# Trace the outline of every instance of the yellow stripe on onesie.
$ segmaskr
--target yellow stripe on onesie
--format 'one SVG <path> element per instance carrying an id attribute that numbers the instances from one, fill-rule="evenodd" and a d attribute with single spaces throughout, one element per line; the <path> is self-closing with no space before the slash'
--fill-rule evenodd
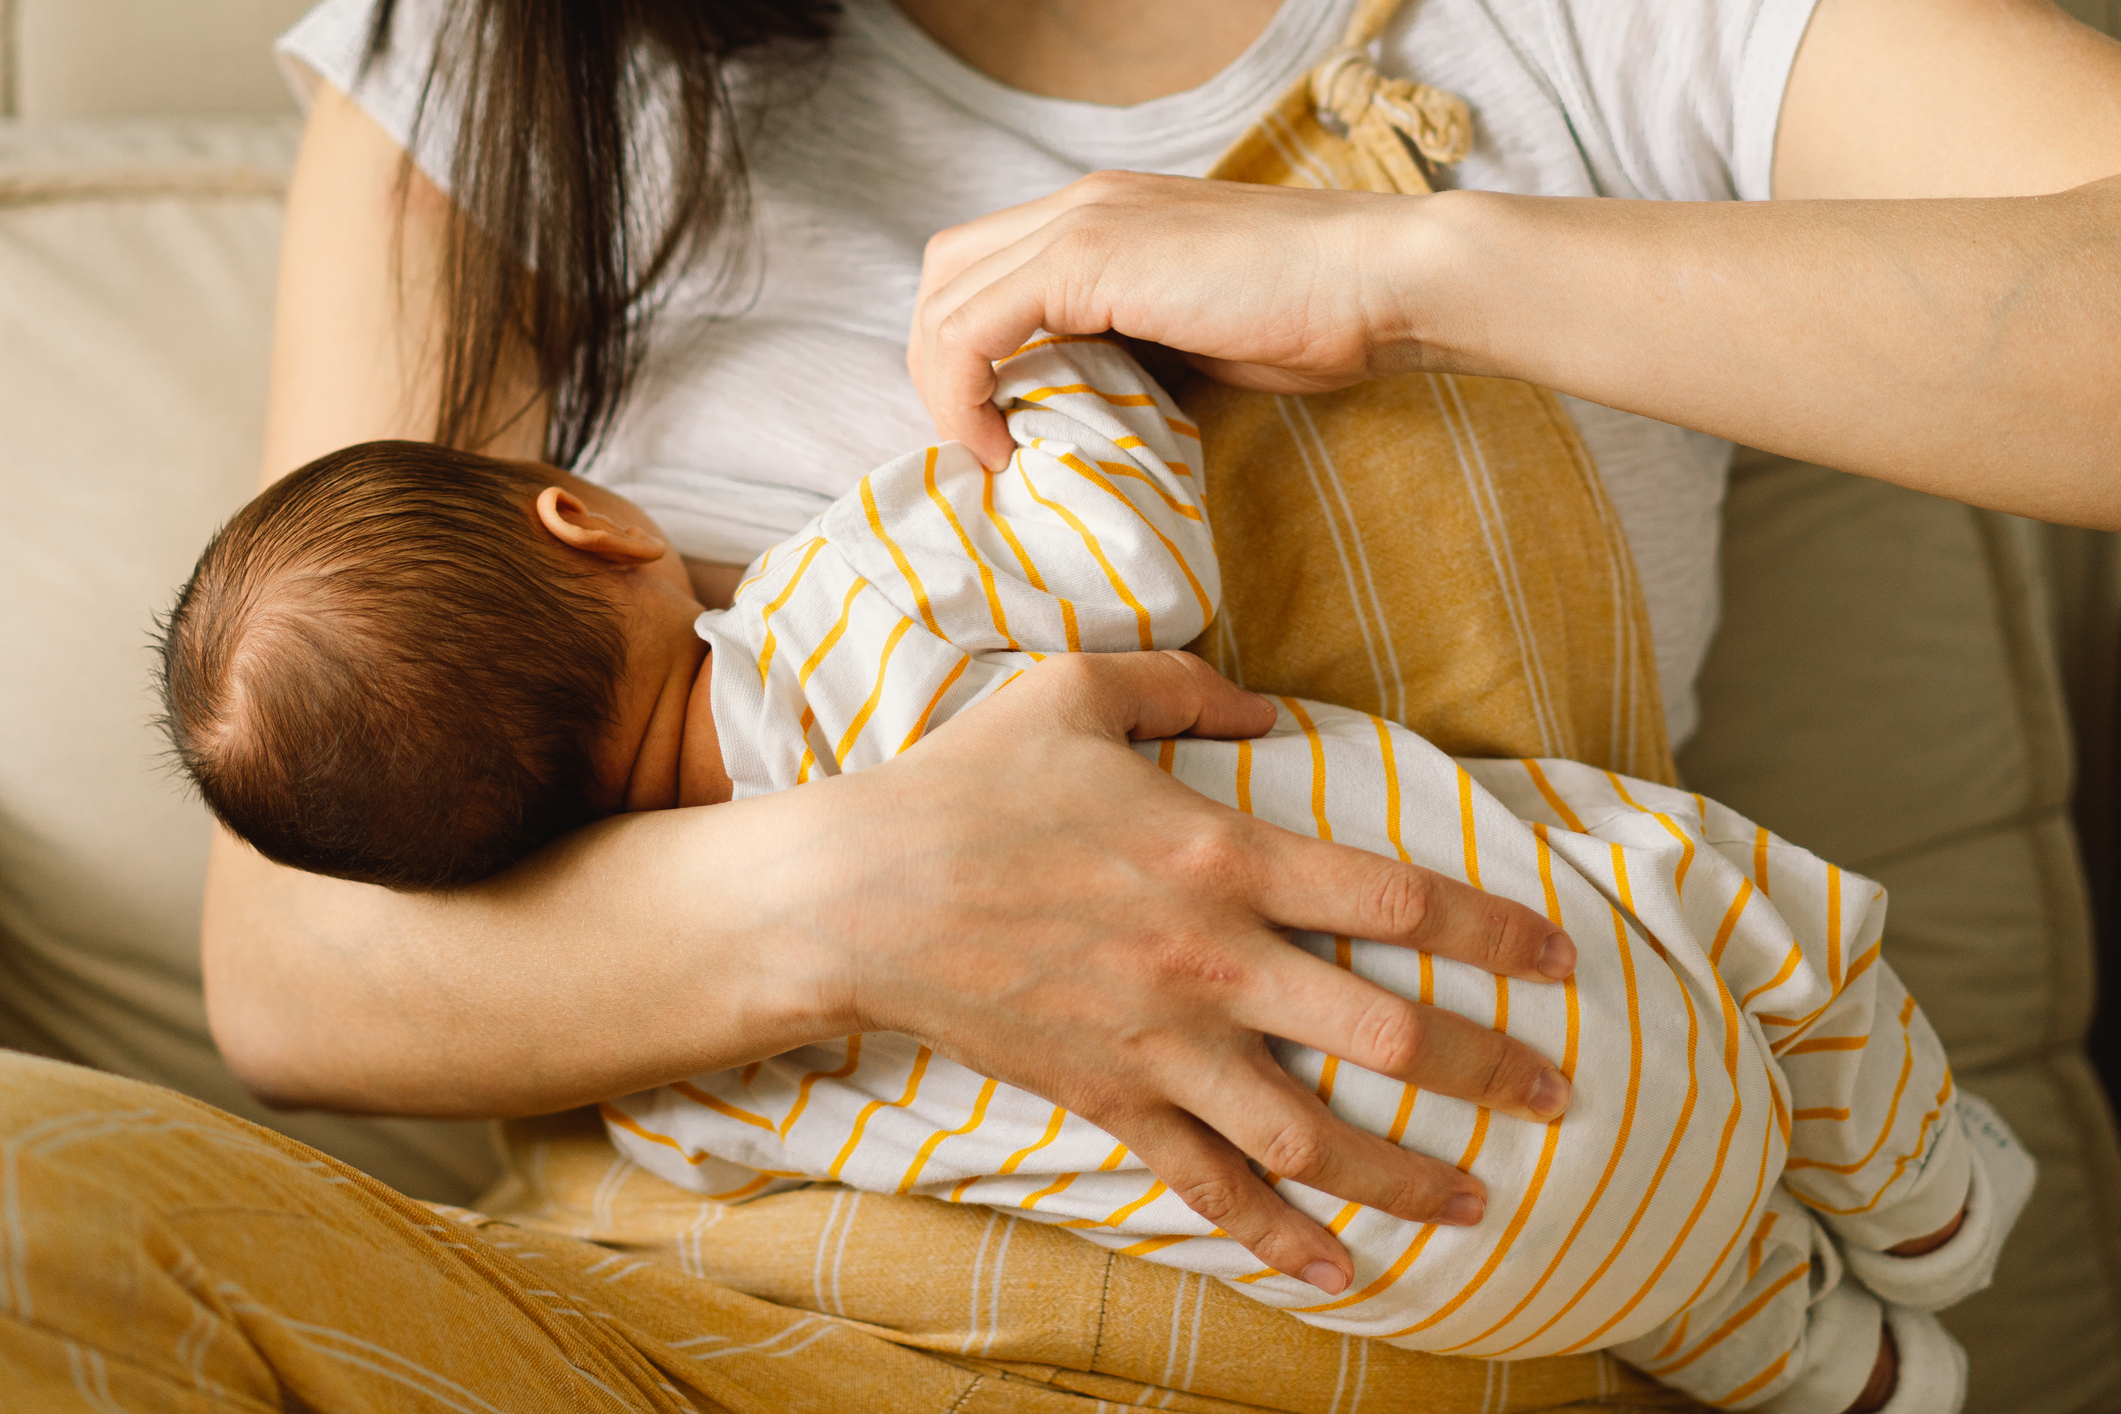
<path id="1" fill-rule="evenodd" d="M 1530 985 L 1378 943 L 1296 934 L 1295 944 L 1397 992 L 1452 1009 L 1528 1042 L 1573 1076 L 1575 1102 L 1557 1125 L 1520 1123 L 1277 1040 L 1276 1057 L 1345 1120 L 1469 1169 L 1489 1186 L 1487 1218 L 1471 1229 L 1415 1224 L 1281 1180 L 1286 1199 L 1339 1233 L 1355 1260 L 1354 1284 L 1338 1299 L 1269 1271 L 1187 1209 L 1109 1134 L 1029 1093 L 985 1078 L 893 1033 L 850 1038 L 631 1096 L 609 1106 L 614 1141 L 642 1165 L 694 1191 L 750 1196 L 814 1179 L 989 1205 L 1073 1229 L 1092 1242 L 1224 1280 L 1313 1324 L 1426 1350 L 1505 1359 L 1609 1347 L 1704 1400 L 1742 1408 L 1798 1387 L 1829 1345 L 1806 1325 L 1828 1296 L 1855 1301 L 1826 1232 L 1877 1248 L 1940 1228 L 1960 1209 L 1970 1161 L 1942 1048 L 1879 953 L 1884 893 L 1696 796 L 1561 761 L 1453 761 L 1401 726 L 1328 705 L 1287 699 L 1273 733 L 1250 744 L 1183 739 L 1138 748 L 1200 792 L 1292 829 L 1409 860 L 1543 910 L 1578 942 L 1580 967 L 1568 985 Z M 999 398 L 1020 448 L 1008 469 L 989 476 L 959 444 L 927 448 L 883 466 L 757 567 L 731 609 L 701 618 L 714 652 L 713 709 L 729 771 L 743 797 L 883 761 L 1052 653 L 1182 646 L 1203 631 L 1220 592 L 1193 427 L 1122 350 L 1100 340 L 1038 341 L 999 366 Z"/>

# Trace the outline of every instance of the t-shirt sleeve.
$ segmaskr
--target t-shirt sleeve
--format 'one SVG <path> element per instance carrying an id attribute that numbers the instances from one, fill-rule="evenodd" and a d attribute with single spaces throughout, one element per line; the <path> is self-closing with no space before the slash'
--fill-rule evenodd
<path id="1" fill-rule="evenodd" d="M 1788 80 L 1817 0 L 1759 0 L 1739 55 L 1732 87 L 1733 130 L 1731 164 L 1736 194 L 1742 200 L 1769 200 L 1775 139 Z"/>
<path id="2" fill-rule="evenodd" d="M 306 110 L 321 82 L 345 92 L 401 147 L 411 151 L 420 169 L 445 189 L 456 124 L 454 106 L 439 95 L 430 98 L 424 115 L 421 110 L 435 42 L 449 0 L 397 0 L 388 47 L 363 68 L 376 0 L 323 0 L 277 40 L 274 55 L 288 84 Z"/>
<path id="3" fill-rule="evenodd" d="M 1766 199 L 1770 193 L 1774 138 L 1790 70 L 1817 0 L 1466 0 L 1461 6 L 1413 5 L 1386 37 L 1387 65 L 1413 71 L 1455 69 L 1438 46 L 1453 39 L 1492 56 L 1511 53 L 1539 93 L 1498 91 L 1496 120 L 1510 121 L 1557 109 L 1594 189 L 1601 195 L 1675 200 Z M 1470 70 L 1448 76 L 1463 79 L 1477 114 L 1482 106 L 1482 76 Z M 1505 148 L 1529 134 L 1500 133 L 1493 139 Z"/>

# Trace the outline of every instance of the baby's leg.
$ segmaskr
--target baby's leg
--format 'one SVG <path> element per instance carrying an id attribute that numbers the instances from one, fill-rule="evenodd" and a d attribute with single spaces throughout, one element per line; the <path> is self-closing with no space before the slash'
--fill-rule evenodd
<path id="1" fill-rule="evenodd" d="M 1830 1232 L 1783 1187 L 1777 1186 L 1747 1247 L 1746 1259 L 1717 1290 L 1656 1331 L 1613 1349 L 1615 1354 L 1665 1383 L 1723 1407 L 1764 1409 L 1777 1414 L 1839 1414 L 1856 1406 L 1877 1366 L 1885 1329 L 1890 1328 L 1897 1353 L 1897 1383 L 1880 1414 L 1956 1414 L 1964 1393 L 1966 1356 L 1931 1315 L 1880 1301 L 1852 1277 Z"/>
<path id="2" fill-rule="evenodd" d="M 1941 1043 L 1882 953 L 1885 893 L 1860 877 L 1829 869 L 1820 890 L 1816 874 L 1777 866 L 1801 853 L 1718 805 L 1691 797 L 1700 806 L 1703 836 L 1725 859 L 1744 863 L 1795 937 L 1784 945 L 1772 934 L 1733 939 L 1718 968 L 1760 1026 L 1788 1089 L 1789 1145 L 1782 1184 L 1834 1234 L 1854 1275 L 1888 1302 L 1931 1312 L 1953 1304 L 1988 1284 L 2000 1246 L 2031 1191 L 2034 1164 L 1997 1115 L 1980 1099 L 1957 1090 Z"/>
<path id="3" fill-rule="evenodd" d="M 1924 1311 L 1942 1310 L 1989 1284 L 2000 1247 L 2033 1188 L 2034 1163 L 1986 1101 L 1955 1088 L 1940 1043 L 1896 975 L 1882 962 L 1848 984 L 1810 1025 L 1778 1042 L 1779 1060 L 1789 1085 L 1793 1120 L 1784 1184 L 1838 1237 L 1853 1275 L 1889 1302 Z M 1942 1072 L 1934 1087 L 1920 1084 Z"/>
<path id="4" fill-rule="evenodd" d="M 1858 1396 L 1878 1351 L 1877 1301 L 1842 1282 L 1843 1267 L 1891 1306 L 1900 1343 L 1947 1349 L 1942 1329 L 1915 1313 L 1944 1308 L 1987 1283 L 2003 1239 L 2030 1190 L 2033 1166 L 2004 1126 L 1977 1098 L 1956 1094 L 1941 1044 L 1882 954 L 1885 892 L 1869 881 L 1833 868 L 1703 797 L 1619 778 L 1568 763 L 1541 763 L 1530 790 L 1512 772 L 1475 769 L 1524 814 L 1548 813 L 1571 831 L 1638 844 L 1660 832 L 1672 859 L 1670 893 L 1637 889 L 1633 901 L 1646 927 L 1672 945 L 1687 932 L 1702 940 L 1731 1005 L 1743 1012 L 1774 1072 L 1778 1120 L 1788 1144 L 1780 1187 L 1742 1266 L 1660 1331 L 1618 1347 L 1653 1373 L 1716 1403 L 1838 1414 Z M 1924 1360 L 1902 1383 L 1924 1391 L 1916 1408 L 1946 1408 L 1958 1398 L 1929 1379 L 1957 1368 L 1953 1358 Z M 1924 1256 L 1893 1255 L 1913 1244 Z M 1722 912 L 1710 933 L 1706 913 Z"/>

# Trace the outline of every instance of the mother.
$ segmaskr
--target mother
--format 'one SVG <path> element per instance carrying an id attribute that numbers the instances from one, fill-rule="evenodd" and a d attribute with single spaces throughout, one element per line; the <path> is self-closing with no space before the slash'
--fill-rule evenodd
<path id="1" fill-rule="evenodd" d="M 2121 493 L 2099 471 L 2121 431 L 2120 266 L 2121 123 L 2079 128 L 2080 114 L 2121 110 L 2121 51 L 2031 0 L 1635 0 L 1422 0 L 1386 39 L 1384 64 L 1467 96 L 1484 140 L 1459 177 L 1509 196 L 1397 198 L 1226 190 L 1151 178 L 1098 178 L 963 230 L 935 246 L 914 371 L 943 428 L 988 447 L 982 363 L 1032 328 L 1117 328 L 1199 354 L 1232 377 L 1310 387 L 1416 365 L 1519 376 L 1685 425 L 2034 515 L 2121 524 Z M 889 767 L 752 803 L 607 821 L 491 886 L 442 900 L 399 897 L 281 871 L 223 840 L 209 876 L 204 962 L 215 1036 L 246 1083 L 281 1102 L 428 1114 L 533 1113 L 659 1083 L 859 1029 L 898 1029 L 1093 1117 L 1271 1266 L 1344 1284 L 1346 1256 L 1254 1178 L 1242 1155 L 1346 1197 L 1422 1219 L 1471 1186 L 1451 1168 L 1343 1133 L 1268 1060 L 1260 1032 L 1292 1036 L 1371 1068 L 1527 1115 L 1556 1109 L 1545 1062 L 1496 1037 L 1437 1042 L 1424 1014 L 1280 945 L 1276 925 L 1365 934 L 1467 957 L 1521 977 L 1566 975 L 1574 950 L 1527 912 L 1412 870 L 1271 831 L 1171 788 L 1120 742 L 1246 711 L 1229 689 L 1162 658 L 1057 664 Z M 438 48 L 437 5 L 333 0 L 291 34 L 286 50 L 320 81 L 290 208 L 265 474 L 365 437 L 421 435 L 576 464 L 650 504 L 699 557 L 738 563 L 926 428 L 897 358 L 928 236 L 1106 166 L 1195 173 L 1339 32 L 1349 1 L 1181 0 L 1024 8 L 970 0 L 854 0 L 834 28 L 820 7 L 768 4 L 459 4 Z M 1677 734 L 1708 630 L 1721 447 L 1650 423 L 1579 407 L 1642 564 Z M 1736 206 L 1539 200 L 1600 194 L 1694 199 L 1780 195 L 2022 199 Z"/>

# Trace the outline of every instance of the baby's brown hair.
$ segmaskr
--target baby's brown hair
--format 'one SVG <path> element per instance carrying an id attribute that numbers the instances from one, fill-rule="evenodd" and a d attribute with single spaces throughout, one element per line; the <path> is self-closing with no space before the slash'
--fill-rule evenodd
<path id="1" fill-rule="evenodd" d="M 167 731 L 180 762 L 220 821 L 267 857 L 303 870 L 411 891 L 456 888 L 493 875 L 598 814 L 592 749 L 609 722 L 625 651 L 618 610 L 537 526 L 533 499 L 552 480 L 531 467 L 425 443 L 381 440 L 321 456 L 259 495 L 214 536 L 161 628 L 159 674 Z"/>

